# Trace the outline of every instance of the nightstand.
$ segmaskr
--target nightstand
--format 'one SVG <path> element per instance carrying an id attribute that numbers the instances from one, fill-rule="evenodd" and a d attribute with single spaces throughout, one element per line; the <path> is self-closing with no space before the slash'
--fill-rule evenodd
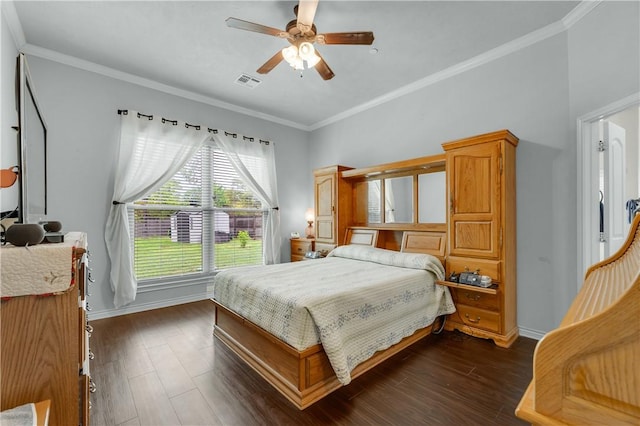
<path id="1" fill-rule="evenodd" d="M 314 250 L 314 246 L 315 240 L 306 238 L 290 238 L 291 256 L 291 262 L 305 260 L 305 253 Z"/>

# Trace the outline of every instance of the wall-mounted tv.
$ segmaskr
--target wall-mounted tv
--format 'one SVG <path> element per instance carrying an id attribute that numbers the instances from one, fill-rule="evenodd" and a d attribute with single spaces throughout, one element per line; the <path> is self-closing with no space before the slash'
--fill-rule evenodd
<path id="1" fill-rule="evenodd" d="M 25 56 L 21 52 L 17 58 L 16 81 L 17 106 L 19 118 L 18 135 L 18 154 L 20 190 L 20 195 L 18 211 L 18 222 L 27 223 L 35 223 L 44 219 L 47 213 L 47 127 L 36 98 L 33 84 Z"/>

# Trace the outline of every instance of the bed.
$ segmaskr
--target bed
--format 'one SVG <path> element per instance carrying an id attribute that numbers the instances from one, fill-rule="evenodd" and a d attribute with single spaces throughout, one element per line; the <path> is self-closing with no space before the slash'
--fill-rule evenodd
<path id="1" fill-rule="evenodd" d="M 424 239 L 412 232 L 411 238 L 404 238 L 401 252 L 376 248 L 366 244 L 351 244 L 337 247 L 324 259 L 265 266 L 236 268 L 220 272 L 214 281 L 214 300 L 216 308 L 214 335 L 301 410 L 307 407 L 403 349 L 430 334 L 436 318 L 456 311 L 448 288 L 435 283 L 445 275 L 441 260 L 429 253 L 438 237 L 429 232 Z M 427 247 L 416 245 L 415 241 L 425 241 Z M 376 239 L 363 239 L 370 242 Z"/>
<path id="2" fill-rule="evenodd" d="M 517 416 L 533 424 L 548 425 L 640 425 L 640 215 L 636 215 L 627 240 L 613 256 L 590 267 L 585 276 L 584 283 L 558 328 L 548 333 L 537 344 L 534 355 L 533 379 L 516 410 Z"/>

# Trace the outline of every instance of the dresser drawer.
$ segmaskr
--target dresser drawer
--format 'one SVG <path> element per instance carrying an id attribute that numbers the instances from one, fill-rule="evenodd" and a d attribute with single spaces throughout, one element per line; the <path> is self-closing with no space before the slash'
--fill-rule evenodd
<path id="1" fill-rule="evenodd" d="M 295 239 L 291 239 L 291 255 L 299 255 L 304 256 L 305 252 L 312 251 L 313 241 L 309 240 Z"/>
<path id="2" fill-rule="evenodd" d="M 448 278 L 451 273 L 454 272 L 458 273 L 467 271 L 472 272 L 478 271 L 479 275 L 486 275 L 491 277 L 493 281 L 501 282 L 500 270 L 501 261 L 496 261 L 472 258 L 454 257 L 453 256 L 446 259 L 446 273 Z"/>
<path id="3" fill-rule="evenodd" d="M 456 304 L 473 306 L 490 310 L 499 310 L 500 306 L 498 296 L 497 294 L 490 294 L 482 292 L 478 292 L 464 288 L 456 288 L 450 287 L 449 290 L 450 290 Z"/>
<path id="4" fill-rule="evenodd" d="M 471 327 L 483 329 L 494 332 L 499 332 L 500 328 L 500 314 L 496 312 L 461 304 L 456 305 L 456 307 L 458 314 L 464 324 Z"/>
<path id="5" fill-rule="evenodd" d="M 290 256 L 291 262 L 305 260 L 304 256 L 308 252 L 314 250 L 314 244 L 315 240 L 311 239 L 301 238 L 293 238 L 290 240 L 291 258 Z"/>

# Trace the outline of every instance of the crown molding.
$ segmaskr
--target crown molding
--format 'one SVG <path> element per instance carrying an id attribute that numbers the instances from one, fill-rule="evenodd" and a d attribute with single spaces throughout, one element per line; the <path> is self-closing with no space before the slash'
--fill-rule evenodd
<path id="1" fill-rule="evenodd" d="M 6 20 L 8 27 L 13 39 L 14 43 L 19 51 L 26 43 L 26 39 L 19 19 L 14 5 L 13 1 L 0 1 L 2 13 Z"/>
<path id="2" fill-rule="evenodd" d="M 27 43 L 13 0 L 1 1 L 2 10 L 17 48 L 20 52 L 102 75 L 177 96 L 220 108 L 294 128 L 306 131 L 310 130 L 308 126 L 295 122 L 225 102 L 193 92 L 181 89 L 107 67 L 91 62 Z"/>
<path id="3" fill-rule="evenodd" d="M 290 127 L 302 130 L 309 131 L 308 127 L 295 122 L 278 117 L 263 113 L 186 90 L 181 89 L 152 80 L 101 65 L 75 57 L 67 55 L 48 49 L 26 43 L 21 50 L 23 53 L 49 60 L 109 77 L 184 98 L 235 112 Z"/>
<path id="4" fill-rule="evenodd" d="M 467 60 L 457 64 L 393 91 L 322 121 L 310 125 L 312 131 L 342 120 L 395 99 L 419 90 L 493 61 L 566 31 L 568 29 L 598 6 L 601 0 L 595 1 L 583 1 L 573 9 L 561 20 L 548 25 Z"/>
<path id="5" fill-rule="evenodd" d="M 582 1 L 573 9 L 561 20 L 566 29 L 569 29 L 589 13 L 600 4 L 604 0 L 586 0 Z"/>
<path id="6" fill-rule="evenodd" d="M 493 61 L 549 38 L 569 29 L 599 5 L 604 0 L 583 0 L 563 18 L 558 21 L 469 59 L 376 98 L 311 125 L 307 125 L 267 114 L 213 98 L 124 72 L 27 43 L 24 33 L 12 0 L 3 0 L 2 10 L 19 51 L 28 54 L 138 85 L 195 101 L 308 132 L 321 128 L 396 99 Z"/>

